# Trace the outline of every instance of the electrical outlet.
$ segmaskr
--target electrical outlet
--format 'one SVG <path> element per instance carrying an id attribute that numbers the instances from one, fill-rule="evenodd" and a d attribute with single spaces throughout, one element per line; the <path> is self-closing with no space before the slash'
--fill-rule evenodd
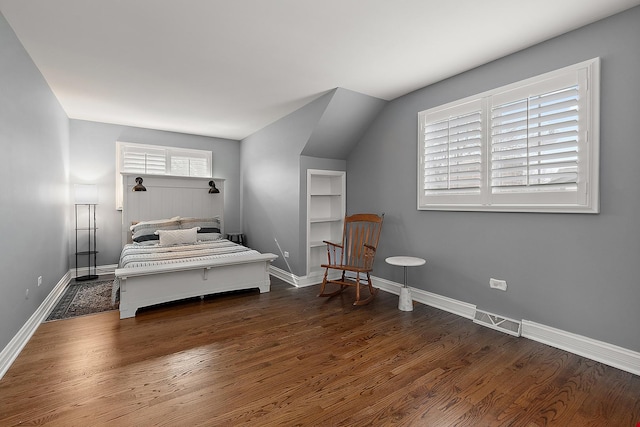
<path id="1" fill-rule="evenodd" d="M 288 251 L 284 251 L 284 256 L 285 258 L 289 258 L 289 253 Z"/>
<path id="2" fill-rule="evenodd" d="M 490 278 L 490 279 L 489 283 L 491 288 L 498 289 L 504 291 L 508 290 L 507 289 L 507 285 L 506 281 Z"/>
<path id="3" fill-rule="evenodd" d="M 37 281 L 37 285 L 38 287 L 42 285 L 42 276 L 39 276 Z"/>

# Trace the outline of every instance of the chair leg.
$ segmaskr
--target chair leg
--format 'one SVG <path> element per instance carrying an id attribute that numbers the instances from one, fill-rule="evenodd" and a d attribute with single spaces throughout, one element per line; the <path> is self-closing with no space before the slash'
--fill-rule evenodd
<path id="1" fill-rule="evenodd" d="M 377 294 L 378 290 L 378 289 L 373 287 L 372 284 L 369 272 L 367 272 L 367 277 L 368 287 L 371 294 L 375 296 Z"/>
<path id="2" fill-rule="evenodd" d="M 372 283 L 370 277 L 370 275 L 367 271 L 367 282 L 370 293 L 369 297 L 363 300 L 360 300 L 359 283 L 359 274 L 356 282 L 356 300 L 353 305 L 363 305 L 367 304 L 372 301 L 376 294 L 377 294 L 378 290 L 372 286 Z"/>
<path id="3" fill-rule="evenodd" d="M 328 269 L 329 271 L 328 267 L 325 271 L 323 278 L 323 283 L 322 281 L 320 292 L 317 296 L 320 297 L 329 297 L 337 295 L 344 291 L 344 290 L 348 286 L 342 285 L 341 285 L 339 289 L 333 292 L 325 293 L 325 288 L 327 283 L 335 283 L 328 280 Z M 343 282 L 344 280 L 344 270 L 342 276 L 343 278 Z"/>
<path id="4" fill-rule="evenodd" d="M 328 272 L 328 268 L 326 268 L 323 276 L 323 280 L 321 285 L 320 292 L 318 295 L 319 296 L 323 296 L 325 288 L 327 281 Z"/>

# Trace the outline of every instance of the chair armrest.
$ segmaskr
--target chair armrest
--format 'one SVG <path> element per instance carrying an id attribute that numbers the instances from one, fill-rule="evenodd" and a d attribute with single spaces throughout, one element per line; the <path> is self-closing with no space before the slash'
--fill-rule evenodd
<path id="1" fill-rule="evenodd" d="M 324 243 L 333 247 L 336 247 L 343 248 L 343 245 L 335 243 L 329 241 L 323 240 L 323 244 Z"/>
<path id="2" fill-rule="evenodd" d="M 327 241 L 323 241 L 327 246 L 327 261 L 328 265 L 336 265 L 341 264 L 342 253 L 343 249 L 343 245 Z"/>

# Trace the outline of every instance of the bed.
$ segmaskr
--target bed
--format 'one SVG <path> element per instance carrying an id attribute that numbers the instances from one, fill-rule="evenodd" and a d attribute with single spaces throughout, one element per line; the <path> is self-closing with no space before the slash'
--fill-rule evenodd
<path id="1" fill-rule="evenodd" d="M 115 275 L 112 296 L 113 301 L 118 291 L 120 296 L 119 310 L 121 319 L 134 317 L 139 308 L 172 301 L 236 290 L 258 288 L 262 294 L 270 290 L 269 265 L 277 256 L 270 253 L 262 253 L 224 239 L 224 180 L 214 179 L 215 187 L 219 192 L 209 193 L 211 179 L 181 177 L 141 176 L 145 191 L 133 191 L 138 175 L 123 174 L 122 242 L 123 248 Z"/>

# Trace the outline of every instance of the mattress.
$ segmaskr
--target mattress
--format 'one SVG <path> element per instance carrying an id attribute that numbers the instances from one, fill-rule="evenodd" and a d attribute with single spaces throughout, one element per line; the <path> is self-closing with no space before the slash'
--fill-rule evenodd
<path id="1" fill-rule="evenodd" d="M 214 241 L 200 242 L 193 244 L 169 246 L 128 244 L 124 246 L 119 262 L 118 268 L 127 268 L 170 264 L 194 261 L 201 261 L 219 258 L 252 254 L 258 254 L 258 252 L 248 248 L 229 241 L 224 239 Z"/>
<path id="2" fill-rule="evenodd" d="M 123 247 L 118 265 L 118 268 L 125 268 L 148 267 L 153 266 L 179 264 L 196 261 L 204 261 L 217 259 L 259 254 L 259 252 L 224 239 L 219 240 L 200 242 L 193 244 L 166 246 L 161 246 L 157 244 L 150 245 L 128 244 Z M 112 302 L 115 302 L 116 294 L 120 286 L 120 280 L 117 276 L 114 280 L 112 294 Z"/>

